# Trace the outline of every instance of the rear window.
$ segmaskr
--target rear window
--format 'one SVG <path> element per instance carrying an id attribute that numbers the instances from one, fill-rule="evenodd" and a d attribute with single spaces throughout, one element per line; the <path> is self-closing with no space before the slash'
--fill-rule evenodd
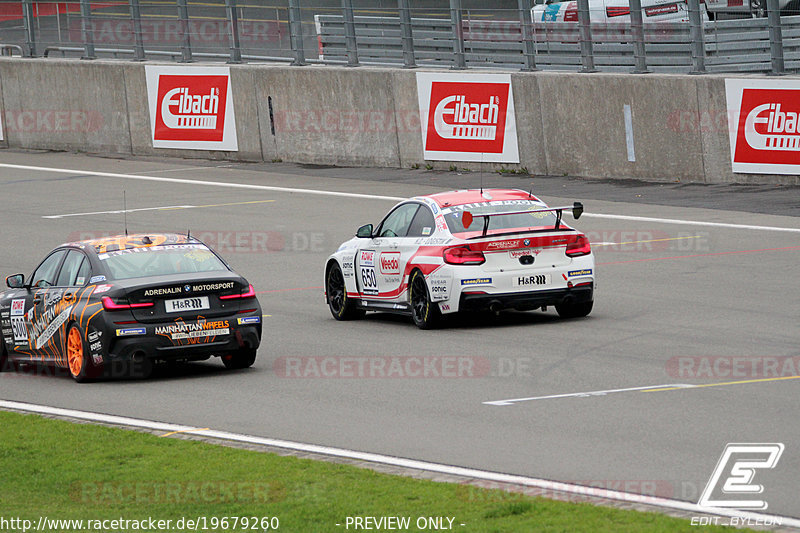
<path id="1" fill-rule="evenodd" d="M 451 206 L 442 210 L 447 225 L 451 233 L 460 237 L 465 238 L 481 235 L 485 222 L 485 218 L 478 215 L 498 214 L 489 218 L 488 235 L 508 232 L 546 230 L 554 228 L 556 221 L 556 216 L 553 211 L 531 212 L 540 209 L 548 208 L 545 204 L 531 200 L 509 200 L 505 201 L 494 201 Z M 474 216 L 471 225 L 465 229 L 461 217 L 466 210 Z"/>
<path id="2" fill-rule="evenodd" d="M 112 278 L 119 280 L 154 276 L 178 274 L 189 274 L 203 272 L 228 271 L 228 267 L 206 246 L 198 244 L 184 245 L 152 246 L 128 249 L 99 254 L 99 258 L 107 268 Z"/>

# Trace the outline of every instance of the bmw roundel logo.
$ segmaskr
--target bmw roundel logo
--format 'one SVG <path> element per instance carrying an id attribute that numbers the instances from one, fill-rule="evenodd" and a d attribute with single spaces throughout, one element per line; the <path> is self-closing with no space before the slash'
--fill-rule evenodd
<path id="1" fill-rule="evenodd" d="M 187 285 L 184 286 L 184 291 L 187 292 L 191 292 L 192 286 L 187 284 Z"/>
<path id="2" fill-rule="evenodd" d="M 524 246 L 528 246 L 530 243 L 530 239 L 525 239 L 523 242 Z"/>

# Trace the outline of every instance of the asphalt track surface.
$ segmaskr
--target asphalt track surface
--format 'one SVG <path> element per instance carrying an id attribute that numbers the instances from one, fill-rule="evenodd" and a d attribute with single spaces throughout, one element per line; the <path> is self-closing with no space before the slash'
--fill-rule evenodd
<path id="1" fill-rule="evenodd" d="M 285 164 L 244 164 L 183 160 L 115 159 L 66 154 L 3 151 L 0 163 L 125 174 L 132 178 L 0 168 L 0 274 L 29 273 L 48 250 L 68 240 L 123 232 L 123 215 L 96 211 L 120 210 L 125 190 L 130 232 L 186 231 L 205 237 L 256 287 L 265 314 L 263 343 L 253 369 L 226 372 L 218 359 L 159 372 L 150 380 L 124 380 L 78 385 L 68 378 L 29 370 L 0 374 L 0 399 L 120 415 L 596 486 L 696 502 L 728 442 L 785 443 L 785 451 L 775 469 L 756 473 L 771 514 L 800 517 L 797 480 L 800 469 L 800 401 L 797 267 L 800 256 L 800 190 L 790 187 L 615 183 L 551 177 L 524 178 L 492 174 L 308 167 Z M 595 242 L 598 282 L 593 313 L 585 319 L 560 320 L 554 310 L 459 318 L 434 331 L 419 331 L 405 318 L 375 313 L 351 323 L 334 322 L 322 298 L 323 261 L 362 224 L 378 222 L 393 200 L 229 187 L 236 184 L 403 197 L 480 184 L 487 186 L 529 187 L 551 205 L 583 200 L 587 215 L 575 224 Z M 411 375 L 410 356 L 429 364 L 427 377 Z M 369 369 L 381 363 L 401 365 L 389 378 Z M 167 177 L 176 182 L 138 180 L 134 176 Z M 522 399 L 505 405 L 485 403 Z M 219 182 L 212 186 L 190 180 Z"/>

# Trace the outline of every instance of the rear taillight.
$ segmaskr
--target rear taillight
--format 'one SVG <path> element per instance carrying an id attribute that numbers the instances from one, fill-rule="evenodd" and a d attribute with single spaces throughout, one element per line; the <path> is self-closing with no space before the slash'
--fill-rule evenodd
<path id="1" fill-rule="evenodd" d="M 221 300 L 242 299 L 255 298 L 256 294 L 252 285 L 249 285 L 248 291 L 244 293 L 231 295 L 221 296 L 218 298 Z"/>
<path id="2" fill-rule="evenodd" d="M 607 16 L 611 18 L 612 17 L 622 16 L 630 14 L 630 8 L 625 6 L 618 7 L 606 7 Z"/>
<path id="3" fill-rule="evenodd" d="M 156 304 L 150 302 L 133 304 L 129 303 L 127 299 L 123 298 L 118 298 L 115 302 L 111 297 L 105 296 L 102 299 L 103 306 L 106 311 L 116 311 L 152 307 Z"/>
<path id="4" fill-rule="evenodd" d="M 565 254 L 570 257 L 576 257 L 591 254 L 591 249 L 590 242 L 586 236 L 582 234 L 576 236 L 575 240 L 567 245 Z"/>
<path id="5" fill-rule="evenodd" d="M 485 263 L 485 255 L 480 251 L 475 251 L 470 249 L 469 246 L 458 246 L 454 247 L 446 248 L 443 253 L 443 258 L 446 263 L 456 265 L 479 265 Z"/>

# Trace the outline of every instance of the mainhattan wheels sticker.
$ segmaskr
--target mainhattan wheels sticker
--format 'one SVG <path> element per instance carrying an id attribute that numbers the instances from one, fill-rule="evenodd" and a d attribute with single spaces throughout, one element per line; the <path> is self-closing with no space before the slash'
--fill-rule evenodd
<path id="1" fill-rule="evenodd" d="M 725 79 L 729 125 L 732 171 L 736 173 L 800 174 L 800 97 L 800 80 L 769 80 L 755 78 L 751 79 Z"/>
<path id="2" fill-rule="evenodd" d="M 519 163 L 519 158 L 514 106 L 510 74 L 482 74 L 417 72 L 416 74 L 424 159 L 431 160 Z"/>
<path id="3" fill-rule="evenodd" d="M 179 66 L 145 66 L 153 148 L 238 151 L 233 97 L 229 67 Z"/>

